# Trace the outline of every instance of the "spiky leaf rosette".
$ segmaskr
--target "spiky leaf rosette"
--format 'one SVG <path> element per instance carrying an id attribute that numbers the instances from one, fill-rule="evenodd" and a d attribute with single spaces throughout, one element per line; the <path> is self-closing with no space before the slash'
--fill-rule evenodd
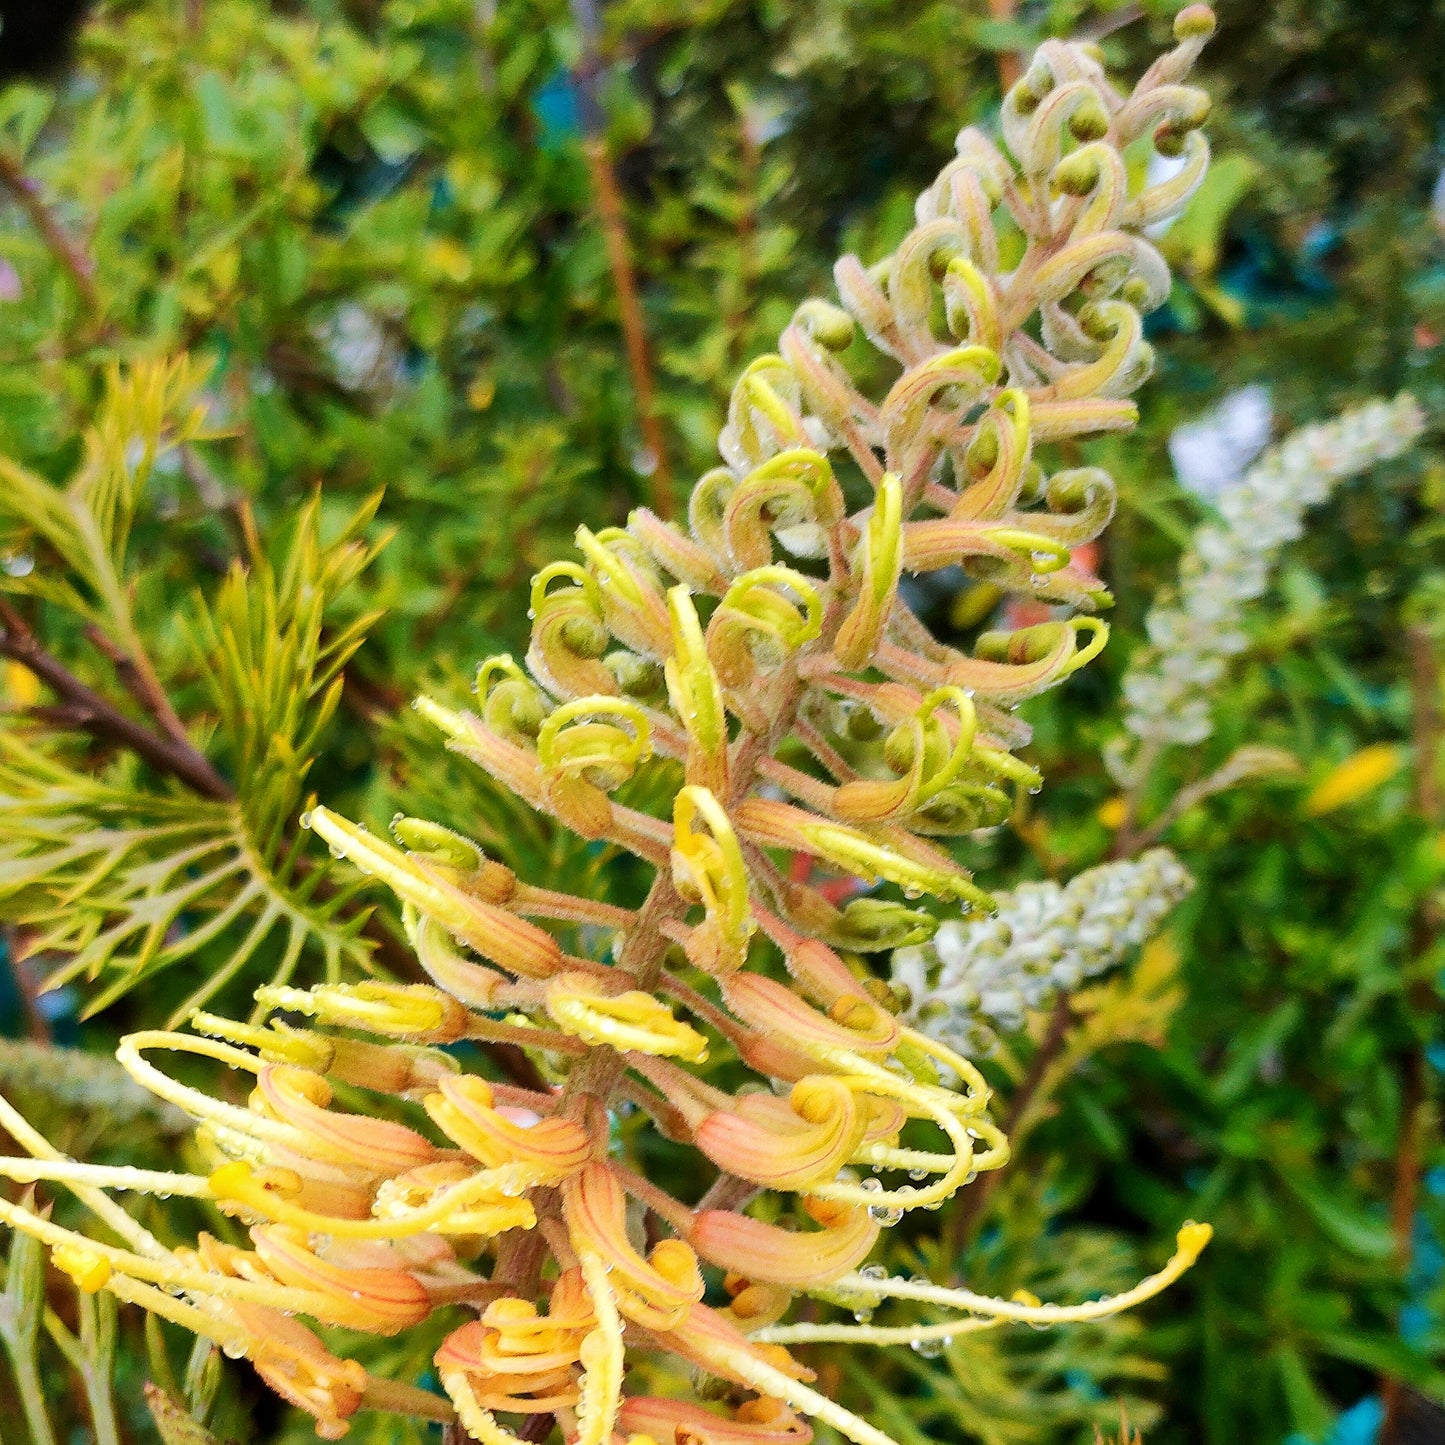
<path id="1" fill-rule="evenodd" d="M 1205 169 L 1204 96 L 1182 82 L 1214 22 L 1197 6 L 1178 17 L 1178 44 L 1124 97 L 1085 46 L 1048 43 L 1005 101 L 1002 150 L 974 129 L 917 207 L 917 228 L 881 263 L 839 262 L 839 304 L 812 300 L 738 383 L 720 445 L 725 464 L 697 483 L 685 532 L 639 510 L 624 529 L 578 532 L 580 560 L 554 563 L 536 578 L 527 664 L 496 657 L 481 667 L 475 714 L 419 704 L 461 755 L 576 834 L 628 851 L 655 871 L 647 896 L 631 909 L 523 881 L 458 832 L 399 818 L 392 843 L 318 807 L 309 826 L 398 895 L 430 987 L 372 983 L 260 990 L 259 1004 L 314 1026 L 195 1020 L 196 1033 L 133 1035 L 119 1053 L 135 1077 L 198 1118 L 217 1165 L 208 1176 L 101 1170 L 47 1158 L 5 1164 L 12 1177 L 71 1181 L 127 1245 L 88 1243 L 13 1205 L 0 1214 L 53 1245 L 64 1268 L 248 1355 L 267 1381 L 335 1436 L 364 1405 L 443 1415 L 441 1402 L 333 1354 L 291 1315 L 392 1335 L 457 1302 L 478 1309 L 439 1349 L 435 1365 L 464 1429 L 490 1445 L 514 1439 L 497 1416 L 555 1417 L 568 1440 L 803 1441 L 811 1416 L 862 1445 L 888 1445 L 888 1436 L 817 1392 L 785 1344 L 814 1337 L 884 1343 L 995 1326 L 1094 1319 L 1150 1296 L 1190 1265 L 1209 1233 L 1189 1224 L 1166 1268 L 1124 1294 L 1079 1305 L 1048 1305 L 856 1272 L 886 1224 L 941 1203 L 1008 1154 L 975 1066 L 881 1008 L 840 953 L 890 950 L 929 932 L 915 896 L 989 906 L 944 840 L 1002 820 L 1012 787 L 1039 781 L 1010 751 L 1027 737 L 1012 709 L 1084 665 L 1103 645 L 1103 587 L 1070 559 L 1110 518 L 1114 487 L 1099 469 L 1049 469 L 1049 445 L 1133 424 L 1131 393 L 1151 367 L 1140 316 L 1167 294 L 1168 270 L 1139 230 L 1181 206 Z M 938 644 L 899 597 L 900 577 L 952 565 L 1067 611 L 1057 621 L 982 637 L 971 656 Z M 210 1197 L 251 1223 L 252 1250 L 203 1238 L 195 1250 L 167 1251 L 116 1210 L 103 1185 Z M 616 1121 L 639 1111 L 716 1175 L 701 1198 L 684 1203 L 613 1140 Z M 799 1292 L 861 1308 L 907 1299 L 948 1312 L 939 1325 L 778 1324 Z M 555 1087 L 491 1085 L 436 1047 L 465 1039 L 521 1044 Z M 674 1355 L 714 1379 L 700 1395 L 727 1409 L 627 1392 L 630 1350 Z M 147 1055 L 167 1050 L 208 1056 L 257 1077 L 245 1108 L 171 1080 Z M 332 1105 L 337 1084 L 422 1103 L 437 1133 Z M 1131 191 L 1123 150 L 1147 139 L 1186 164 L 1167 185 Z M 903 892 L 838 906 L 837 880 L 851 878 Z M 704 1304 L 707 1267 L 722 1272 L 727 1304 Z M 876 740 L 866 769 L 846 762 L 859 738 Z M 762 1193 L 774 1195 L 770 1222 L 743 1212 Z M 645 1213 L 646 1250 L 627 1223 L 633 1208 Z M 804 882 L 784 860 L 813 860 Z"/>

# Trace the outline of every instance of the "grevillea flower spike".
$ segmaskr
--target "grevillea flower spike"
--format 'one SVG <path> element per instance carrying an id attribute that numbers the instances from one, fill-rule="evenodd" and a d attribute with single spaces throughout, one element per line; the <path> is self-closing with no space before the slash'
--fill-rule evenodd
<path id="1" fill-rule="evenodd" d="M 536 578 L 527 663 L 496 657 L 479 670 L 475 713 L 418 703 L 451 748 L 576 833 L 627 850 L 655 871 L 646 899 L 630 910 L 527 882 L 449 828 L 403 817 L 388 841 L 318 807 L 303 821 L 397 895 L 428 986 L 365 982 L 261 989 L 251 1023 L 194 1015 L 188 1031 L 133 1034 L 118 1055 L 135 1082 L 194 1119 L 205 1170 L 192 1174 L 90 1166 L 63 1158 L 2 1100 L 0 1121 L 32 1157 L 0 1160 L 0 1176 L 70 1187 L 110 1242 L 68 1230 L 29 1206 L 0 1202 L 0 1219 L 42 1240 L 84 1290 L 107 1289 L 248 1359 L 268 1384 L 335 1438 L 362 1408 L 451 1420 L 486 1445 L 542 1438 L 549 1417 L 575 1445 L 805 1442 L 817 1420 L 860 1445 L 891 1445 L 881 1430 L 825 1397 L 788 1345 L 824 1338 L 886 1345 L 1006 1325 L 1093 1319 L 1151 1297 L 1193 1264 L 1209 1228 L 1188 1223 L 1167 1266 L 1124 1295 L 1070 1306 L 989 1297 L 860 1270 L 882 1231 L 910 1211 L 935 1209 L 1009 1152 L 974 1064 L 878 1003 L 887 951 L 927 941 L 938 924 L 920 900 L 991 910 L 950 840 L 998 823 L 1039 776 L 1012 754 L 1029 736 L 1013 709 L 1087 663 L 1105 642 L 1103 585 L 1072 558 L 1112 515 L 1113 481 L 1097 468 L 1050 469 L 1049 444 L 1133 425 L 1131 394 L 1151 369 L 1139 317 L 1168 293 L 1167 267 L 1140 232 L 1181 207 L 1204 173 L 1206 98 L 1184 80 L 1214 24 L 1207 7 L 1178 16 L 1175 45 L 1125 97 L 1087 46 L 1048 42 L 1006 97 L 1002 148 L 974 129 L 917 205 L 917 225 L 894 254 L 870 266 L 848 256 L 835 269 L 841 304 L 810 300 L 734 389 L 717 467 L 694 488 L 686 533 L 641 510 L 621 529 L 577 532 L 581 560 L 554 563 Z M 996 586 L 1056 604 L 1055 621 L 981 636 L 969 655 L 935 641 L 899 593 L 901 576 L 956 565 Z M 471 1312 L 435 1352 L 442 1396 L 373 1374 L 331 1349 L 312 1325 L 395 1335 L 457 1306 Z M 110 1197 L 125 1190 L 203 1199 L 242 1222 L 245 1242 L 165 1247 Z M 699 1200 L 678 1199 L 617 1142 L 624 1112 L 700 1155 L 716 1178 Z M 469 1039 L 521 1046 L 553 1085 L 523 1088 L 470 1075 L 446 1047 Z M 694 1404 L 640 1393 L 636 1360 L 666 1353 L 712 1379 Z M 162 1067 L 174 1054 L 200 1056 L 253 1081 L 245 1103 L 223 1103 Z M 896 1297 L 937 1310 L 938 1322 L 873 1327 L 845 1316 Z M 1138 187 L 1123 152 L 1150 145 L 1186 163 L 1166 184 Z M 893 376 L 879 395 L 861 390 L 849 370 L 870 345 Z M 624 786 L 656 769 L 681 780 L 666 811 L 635 805 L 660 790 Z M 842 1322 L 786 1323 L 799 1294 L 842 1306 Z M 845 903 L 839 876 L 897 892 Z M 813 860 L 807 882 L 788 867 L 789 855 Z"/>

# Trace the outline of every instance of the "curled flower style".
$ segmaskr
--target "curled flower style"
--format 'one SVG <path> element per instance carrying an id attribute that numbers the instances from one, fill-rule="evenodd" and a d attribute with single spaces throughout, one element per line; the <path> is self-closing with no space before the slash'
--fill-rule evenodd
<path id="1" fill-rule="evenodd" d="M 1064 887 L 1052 882 L 1027 883 L 997 896 L 998 910 L 992 917 L 944 922 L 930 943 L 899 949 L 892 956 L 892 984 L 904 1001 L 904 1016 L 921 1030 L 967 1055 L 991 1052 L 998 1035 L 1020 1030 L 1029 1011 L 1047 1009 L 1059 992 L 1067 992 L 1114 967 L 1155 933 L 1166 916 L 1194 885 L 1189 875 L 1169 850 L 1158 847 L 1133 860 L 1110 863 L 1079 874 Z"/>
<path id="2" fill-rule="evenodd" d="M 947 961 L 963 956 L 1058 985 L 1095 968 L 1171 887 L 1163 856 L 1054 895 L 1025 888 L 994 902 L 967 867 L 968 835 L 999 823 L 1040 776 L 1015 754 L 1030 736 L 1013 709 L 1088 664 L 1106 642 L 1104 586 L 1075 558 L 1113 513 L 1113 481 L 1054 444 L 1133 425 L 1132 395 L 1153 364 L 1140 317 L 1168 294 L 1169 272 L 1141 229 L 1180 208 L 1204 174 L 1206 98 L 1184 81 L 1214 21 L 1193 5 L 1176 22 L 1176 46 L 1125 96 L 1086 47 L 1050 41 L 1006 97 L 1001 146 L 974 128 L 915 206 L 916 224 L 891 257 L 837 263 L 837 302 L 811 299 L 733 388 L 717 466 L 695 485 L 684 530 L 643 509 L 621 527 L 576 532 L 578 555 L 536 575 L 526 665 L 498 656 L 481 664 L 472 711 L 417 701 L 448 747 L 528 805 L 651 877 L 645 899 L 628 909 L 519 876 L 450 827 L 400 816 L 387 839 L 318 806 L 303 821 L 396 897 L 427 983 L 343 980 L 260 989 L 251 1021 L 196 1015 L 190 1031 L 137 1033 L 117 1053 L 131 1080 L 197 1124 L 198 1173 L 95 1166 L 63 1158 L 0 1099 L 0 1123 L 30 1156 L 0 1160 L 0 1177 L 67 1187 L 95 1217 L 97 1240 L 0 1199 L 0 1220 L 41 1240 L 83 1289 L 106 1289 L 222 1345 L 335 1438 L 363 1408 L 449 1421 L 485 1445 L 538 1439 L 548 1416 L 572 1445 L 806 1445 L 814 1421 L 861 1445 L 893 1445 L 881 1429 L 829 1400 L 789 1345 L 820 1337 L 882 1343 L 994 1325 L 1092 1319 L 1150 1298 L 1194 1262 L 1208 1231 L 1192 1226 L 1167 1268 L 1124 1295 L 1072 1307 L 1019 1303 L 859 1271 L 881 1233 L 908 1212 L 935 1209 L 1009 1157 L 984 1078 L 962 1049 L 987 1040 L 936 1027 L 924 995 L 962 990 Z M 1059 605 L 1049 622 L 983 633 L 968 653 L 936 641 L 899 590 L 903 576 L 956 566 L 998 588 Z M 392 1336 L 447 1310 L 464 1312 L 434 1355 L 446 1400 L 343 1359 L 310 1325 Z M 125 1191 L 185 1196 L 235 1218 L 229 1237 L 168 1248 L 111 1197 Z M 846 1309 L 905 1297 L 948 1317 L 891 1329 L 787 1315 L 799 1295 Z M 471 1070 L 467 1040 L 512 1044 L 531 1066 L 507 1084 Z M 649 1354 L 673 1356 L 699 1373 L 696 1402 L 661 1398 Z M 696 1204 L 669 1191 L 678 1147 L 714 1178 Z M 914 1005 L 900 1018 L 880 1003 L 890 951 L 896 978 L 919 976 Z M 1184 171 L 1153 187 L 1140 163 L 1150 147 L 1185 158 Z M 191 1083 L 207 1065 L 246 1078 L 250 1090 Z M 981 915 L 939 929 L 923 897 Z M 726 1300 L 708 1305 L 705 1267 L 723 1272 Z"/>

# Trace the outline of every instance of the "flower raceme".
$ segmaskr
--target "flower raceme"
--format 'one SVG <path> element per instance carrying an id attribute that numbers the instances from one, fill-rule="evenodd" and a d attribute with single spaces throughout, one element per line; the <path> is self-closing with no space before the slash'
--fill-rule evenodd
<path id="1" fill-rule="evenodd" d="M 451 1421 L 486 1445 L 541 1438 L 549 1417 L 577 1445 L 805 1442 L 816 1420 L 861 1445 L 890 1445 L 884 1433 L 823 1395 L 788 1346 L 816 1337 L 879 1344 L 997 1326 L 1096 1318 L 1150 1297 L 1194 1262 L 1209 1230 L 1188 1224 L 1168 1265 L 1125 1295 L 1068 1307 L 858 1273 L 882 1231 L 910 1211 L 936 1209 L 1008 1154 L 975 1065 L 880 1004 L 887 953 L 933 937 L 939 907 L 993 909 L 952 841 L 1004 821 L 1015 791 L 1041 781 L 1014 753 L 1029 737 L 1014 708 L 1084 666 L 1105 643 L 1104 586 L 1073 558 L 1111 517 L 1114 483 L 1098 468 L 1054 465 L 1051 445 L 1133 425 L 1131 394 L 1151 370 L 1139 316 L 1167 294 L 1168 271 L 1141 231 L 1181 208 L 1205 171 L 1204 96 L 1184 81 L 1214 22 L 1196 5 L 1177 18 L 1176 43 L 1126 96 L 1113 89 L 1089 47 L 1048 42 L 1005 99 L 1001 147 L 971 128 L 916 208 L 917 225 L 889 258 L 837 264 L 839 304 L 810 300 L 735 386 L 716 467 L 694 487 L 685 532 L 642 509 L 623 528 L 577 532 L 580 560 L 555 562 L 535 578 L 526 665 L 501 656 L 479 669 L 475 712 L 417 703 L 453 750 L 578 835 L 630 853 L 654 871 L 649 892 L 630 908 L 524 881 L 459 832 L 401 817 L 389 841 L 318 807 L 302 821 L 394 893 L 428 984 L 365 982 L 260 989 L 251 1023 L 195 1014 L 187 1031 L 132 1034 L 117 1055 L 133 1080 L 194 1120 L 204 1169 L 192 1175 L 68 1161 L 0 1100 L 0 1121 L 31 1156 L 0 1162 L 0 1175 L 68 1186 L 113 1244 L 66 1229 L 30 1206 L 0 1201 L 0 1219 L 40 1239 L 84 1290 L 107 1289 L 250 1360 L 265 1382 L 336 1438 L 363 1408 Z M 898 591 L 902 575 L 949 567 L 1054 605 L 1054 619 L 955 649 L 935 640 Z M 443 1339 L 434 1361 L 446 1397 L 369 1373 L 316 1332 L 334 1325 L 388 1337 L 460 1308 L 471 1316 Z M 111 1198 L 127 1190 L 208 1200 L 245 1232 L 167 1248 Z M 623 1146 L 622 1116 L 640 1117 L 716 1174 L 701 1199 L 678 1199 Z M 800 1293 L 853 1308 L 906 1299 L 943 1313 L 938 1324 L 784 1323 Z M 698 1404 L 638 1392 L 634 1361 L 655 1351 L 711 1377 Z M 525 1083 L 492 1082 L 462 1067 L 468 1041 L 518 1045 L 535 1066 Z M 210 1096 L 162 1065 L 174 1054 L 197 1056 L 253 1082 L 242 1104 Z M 1153 147 L 1185 162 L 1165 184 L 1139 187 L 1123 154 Z M 853 379 L 890 372 L 880 395 Z"/>

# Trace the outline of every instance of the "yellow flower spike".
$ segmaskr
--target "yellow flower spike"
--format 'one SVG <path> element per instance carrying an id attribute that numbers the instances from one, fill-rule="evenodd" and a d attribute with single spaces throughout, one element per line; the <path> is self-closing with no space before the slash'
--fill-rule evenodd
<path id="1" fill-rule="evenodd" d="M 802 1190 L 819 1181 L 830 1180 L 853 1154 L 863 1135 L 863 1120 L 852 1088 L 831 1076 L 812 1075 L 796 1083 L 787 1099 L 764 1093 L 746 1094 L 734 1100 L 730 1108 L 710 1113 L 694 1130 L 695 1145 L 721 1169 L 770 1189 Z"/>
<path id="2" fill-rule="evenodd" d="M 751 1341 L 737 1333 L 719 1328 L 702 1328 L 702 1321 L 708 1315 L 720 1325 L 716 1312 L 704 1312 L 699 1306 L 688 1321 L 688 1333 L 673 1347 L 715 1373 L 739 1382 L 833 1428 L 856 1445 L 898 1445 L 892 1438 L 796 1378 L 796 1364 L 785 1353 L 781 1359 L 794 1370 L 772 1361 L 757 1342 L 776 1331 L 760 1331 Z"/>
<path id="3" fill-rule="evenodd" d="M 509 654 L 497 654 L 480 663 L 474 683 L 474 690 L 480 704 L 482 719 L 487 728 L 509 743 L 534 737 L 549 707 L 543 694 Z M 466 721 L 459 714 L 451 713 L 424 697 L 416 700 L 416 708 L 456 740 L 464 741 L 469 730 Z"/>
<path id="4" fill-rule="evenodd" d="M 700 1211 L 687 1238 L 702 1258 L 719 1267 L 745 1276 L 750 1280 L 785 1286 L 791 1289 L 807 1289 L 825 1285 L 856 1268 L 871 1252 L 881 1228 L 865 1208 L 809 1198 L 804 1200 L 805 1213 L 823 1229 L 816 1232 L 791 1231 L 729 1210 Z"/>
<path id="5" fill-rule="evenodd" d="M 464 957 L 442 924 L 433 918 L 420 915 L 411 903 L 403 903 L 403 924 L 421 966 L 434 982 L 469 1008 L 484 1010 L 492 1008 L 492 998 L 497 989 L 508 982 L 506 976 Z"/>
<path id="6" fill-rule="evenodd" d="M 365 1115 L 342 1113 L 329 1108 L 333 1091 L 322 1076 L 287 1065 L 267 1065 L 259 1074 L 251 1105 L 255 1111 L 296 1127 L 306 1138 L 304 1152 L 307 1158 L 361 1167 L 377 1174 L 392 1174 L 438 1160 L 437 1148 L 406 1125 Z"/>
<path id="7" fill-rule="evenodd" d="M 617 683 L 611 672 L 600 660 L 611 643 L 606 626 L 599 582 L 580 565 L 562 560 L 543 569 L 532 580 L 529 615 L 533 620 L 527 662 L 533 673 L 553 692 L 563 697 L 616 693 Z M 574 584 L 557 591 L 548 591 L 552 583 L 564 579 Z"/>
<path id="8" fill-rule="evenodd" d="M 482 1164 L 495 1169 L 515 1160 L 553 1172 L 559 1179 L 577 1171 L 594 1156 L 593 1142 L 578 1123 L 562 1118 L 544 1118 L 529 1126 L 517 1123 L 494 1108 L 492 1088 L 476 1075 L 460 1075 L 439 1080 L 438 1092 L 423 1100 L 428 1115 L 452 1140 Z"/>
<path id="9" fill-rule="evenodd" d="M 235 1303 L 230 1307 L 254 1342 L 245 1351 L 257 1373 L 284 1401 L 308 1412 L 315 1420 L 315 1434 L 324 1439 L 340 1439 L 348 1432 L 348 1420 L 361 1408 L 369 1378 L 363 1366 L 355 1360 L 343 1360 L 332 1354 L 309 1329 L 279 1311 Z"/>
<path id="10" fill-rule="evenodd" d="M 401 899 L 469 943 L 484 956 L 512 972 L 527 977 L 546 977 L 561 963 L 561 950 L 555 939 L 543 929 L 494 904 L 483 901 L 448 877 L 442 867 L 416 854 L 407 853 L 321 806 L 311 809 L 305 820 L 338 854 L 346 857 L 365 873 L 379 877 Z M 455 1000 L 450 1003 L 449 1022 L 422 1027 L 422 1031 L 464 1024 L 464 1011 L 458 1015 Z M 354 1018 L 328 1017 L 328 1021 L 363 1028 L 371 1027 L 358 1013 Z M 417 1004 L 418 1018 L 425 1011 Z M 377 989 L 398 987 L 378 984 Z M 392 1032 L 392 1027 L 376 1031 Z"/>
<path id="11" fill-rule="evenodd" d="M 755 467 L 781 451 L 806 446 L 808 440 L 801 425 L 801 419 L 774 387 L 774 380 L 791 390 L 793 386 L 791 371 L 780 355 L 762 355 L 749 363 L 735 384 L 730 398 L 728 426 L 724 435 L 738 454 L 738 460 Z M 758 420 L 763 421 L 771 436 L 766 435 L 759 429 Z"/>
<path id="12" fill-rule="evenodd" d="M 733 826 L 717 798 L 706 788 L 688 784 L 679 791 L 674 803 L 674 840 L 670 858 L 674 885 L 685 900 L 702 903 L 707 916 L 688 941 L 687 952 L 694 965 L 710 973 L 729 972 L 743 965 L 754 929 L 749 898 L 749 875 Z M 706 826 L 706 833 L 696 828 L 698 822 Z"/>
<path id="13" fill-rule="evenodd" d="M 806 825 L 801 830 L 807 850 L 864 879 L 882 879 L 897 885 L 911 898 L 927 894 L 942 901 L 962 901 L 990 906 L 990 897 L 973 884 L 970 876 L 962 868 L 933 866 L 905 856 L 893 848 L 873 841 L 855 830 L 820 822 Z"/>
<path id="14" fill-rule="evenodd" d="M 368 981 L 355 984 L 323 984 L 305 990 L 287 985 L 266 985 L 256 991 L 256 1001 L 263 1009 L 301 1013 L 332 1026 L 352 1028 L 399 1039 L 451 1042 L 466 1034 L 471 1016 L 462 1004 L 440 989 L 418 984 L 409 985 Z"/>
<path id="15" fill-rule="evenodd" d="M 57 1269 L 69 1276 L 78 1289 L 88 1294 L 95 1294 L 107 1284 L 113 1272 L 110 1261 L 97 1251 L 82 1244 L 65 1243 L 55 1246 L 51 1254 L 52 1262 Z"/>
<path id="16" fill-rule="evenodd" d="M 897 1019 L 871 1000 L 848 994 L 837 1001 L 847 1011 L 828 1016 L 809 1005 L 787 986 L 756 972 L 740 972 L 721 980 L 720 992 L 727 1009 L 756 1033 L 778 1037 L 800 1051 L 827 1050 L 851 1056 L 855 1053 L 885 1056 L 898 1045 L 902 1033 Z"/>
<path id="17" fill-rule="evenodd" d="M 486 1170 L 454 1180 L 449 1177 L 428 1192 L 424 1202 L 395 1209 L 372 1218 L 355 1220 L 317 1213 L 293 1203 L 287 1194 L 299 1192 L 299 1182 L 292 1176 L 295 1189 L 288 1189 L 278 1170 L 264 1174 L 241 1162 L 223 1165 L 209 1176 L 209 1193 L 218 1203 L 235 1205 L 263 1219 L 347 1239 L 397 1239 L 427 1232 L 461 1235 L 493 1236 L 512 1228 L 532 1228 L 536 1217 L 531 1204 L 519 1195 L 526 1182 L 518 1183 L 519 1170 Z M 395 1180 L 378 1192 L 377 1208 L 382 1208 L 386 1193 L 396 1194 Z"/>
<path id="18" fill-rule="evenodd" d="M 609 1276 L 609 1265 L 597 1254 L 584 1252 L 579 1255 L 579 1263 L 596 1318 L 596 1326 L 583 1340 L 578 1356 L 584 1372 L 577 1404 L 577 1432 L 570 1445 L 610 1445 L 620 1406 L 624 1367 L 623 1328 Z"/>
<path id="19" fill-rule="evenodd" d="M 617 1049 L 702 1063 L 708 1056 L 705 1037 L 675 1017 L 666 1005 L 652 995 L 635 990 L 610 996 L 603 992 L 594 976 L 577 972 L 561 974 L 548 985 L 546 1004 L 549 1015 L 562 1031 L 593 1045 L 608 1045 Z"/>
<path id="20" fill-rule="evenodd" d="M 622 1316 L 649 1329 L 673 1329 L 702 1298 L 705 1287 L 693 1250 L 680 1240 L 667 1239 L 658 1244 L 646 1261 L 639 1255 L 627 1236 L 624 1189 L 614 1172 L 604 1163 L 593 1163 L 562 1185 L 565 1223 L 572 1246 L 579 1256 L 595 1253 L 611 1271 L 609 1276 Z"/>
<path id="21" fill-rule="evenodd" d="M 744 686 L 759 669 L 775 669 L 792 653 L 821 634 L 823 601 L 814 583 L 792 568 L 775 565 L 755 569 L 734 580 L 709 622 L 707 637 L 709 654 L 723 682 L 732 689 Z"/>
<path id="22" fill-rule="evenodd" d="M 256 1050 L 261 1059 L 270 1063 L 284 1063 L 323 1074 L 328 1072 L 335 1056 L 335 1042 L 319 1035 L 294 1029 L 274 1020 L 267 1026 L 238 1022 L 197 1010 L 185 1021 L 197 1033 Z"/>
<path id="23" fill-rule="evenodd" d="M 826 531 L 837 524 L 845 513 L 843 497 L 830 464 L 822 454 L 804 447 L 785 450 L 756 466 L 730 493 L 723 510 L 722 525 L 727 550 L 741 572 L 747 572 L 773 564 L 773 538 L 776 534 L 795 556 L 821 556 L 826 552 Z"/>
<path id="24" fill-rule="evenodd" d="M 607 792 L 631 777 L 638 764 L 651 756 L 650 726 L 641 708 L 629 700 L 598 695 L 575 699 L 550 712 L 538 736 L 538 759 L 542 768 L 553 775 L 583 780 Z M 626 728 L 602 719 L 615 718 L 630 725 Z"/>
<path id="25" fill-rule="evenodd" d="M 812 1433 L 803 1421 L 779 1401 L 765 1398 L 748 1401 L 737 1407 L 732 1420 L 717 1414 L 700 1404 L 677 1399 L 631 1395 L 623 1401 L 619 1422 L 624 1431 L 633 1432 L 626 1445 L 657 1445 L 657 1441 L 684 1443 L 705 1442 L 709 1445 L 807 1445 Z"/>
<path id="26" fill-rule="evenodd" d="M 862 545 L 860 594 L 857 602 L 835 636 L 833 651 L 841 668 L 856 670 L 867 666 L 883 634 L 896 594 L 904 557 L 902 534 L 903 508 L 902 480 L 897 473 L 887 473 L 879 484 Z"/>
<path id="27" fill-rule="evenodd" d="M 719 679 L 709 656 L 696 610 L 686 586 L 675 586 L 667 592 L 667 605 L 672 631 L 672 655 L 665 660 L 664 668 L 669 700 L 688 737 L 686 773 L 689 784 L 704 787 L 719 795 L 727 793 L 727 723 Z"/>
<path id="28" fill-rule="evenodd" d="M 584 526 L 575 533 L 577 546 L 596 573 L 608 626 L 626 645 L 651 657 L 666 657 L 669 646 L 669 628 L 665 603 L 653 580 L 651 562 L 638 539 L 615 527 L 595 534 Z"/>
<path id="29" fill-rule="evenodd" d="M 1372 744 L 1356 752 L 1327 773 L 1305 798 L 1301 809 L 1306 817 L 1318 817 L 1358 801 L 1390 780 L 1405 763 L 1405 751 L 1395 744 Z"/>
<path id="30" fill-rule="evenodd" d="M 998 299 L 994 285 L 965 255 L 956 255 L 948 263 L 942 283 L 947 325 L 956 339 L 977 345 L 997 354 L 1002 352 L 1002 334 L 998 312 Z"/>
<path id="31" fill-rule="evenodd" d="M 254 1227 L 250 1232 L 259 1259 L 278 1283 L 329 1297 L 334 1303 L 327 1317 L 330 1322 L 388 1337 L 425 1320 L 433 1310 L 430 1296 L 424 1286 L 402 1268 L 348 1268 L 327 1262 L 308 1246 L 306 1233 L 286 1225 L 274 1224 Z"/>

